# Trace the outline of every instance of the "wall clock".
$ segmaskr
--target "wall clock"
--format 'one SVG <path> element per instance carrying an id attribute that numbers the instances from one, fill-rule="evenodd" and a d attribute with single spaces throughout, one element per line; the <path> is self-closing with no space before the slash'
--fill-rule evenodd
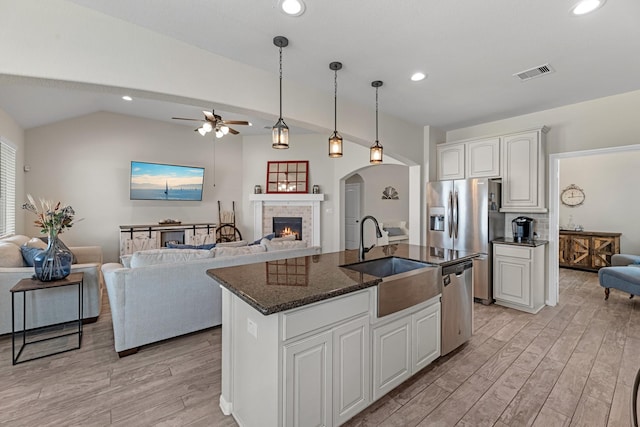
<path id="1" fill-rule="evenodd" d="M 583 204 L 585 199 L 585 195 L 584 190 L 574 184 L 569 185 L 569 186 L 562 190 L 560 197 L 562 203 L 569 207 L 575 207 L 579 206 Z"/>

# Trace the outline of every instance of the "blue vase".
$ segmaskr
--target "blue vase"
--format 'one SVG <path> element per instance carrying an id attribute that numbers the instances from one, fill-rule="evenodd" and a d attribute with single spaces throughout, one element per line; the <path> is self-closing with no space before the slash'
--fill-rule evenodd
<path id="1" fill-rule="evenodd" d="M 45 282 L 59 280 L 65 278 L 71 273 L 72 255 L 70 251 L 60 246 L 60 242 L 56 233 L 52 231 L 49 235 L 47 248 L 34 257 L 35 277 L 39 280 Z"/>

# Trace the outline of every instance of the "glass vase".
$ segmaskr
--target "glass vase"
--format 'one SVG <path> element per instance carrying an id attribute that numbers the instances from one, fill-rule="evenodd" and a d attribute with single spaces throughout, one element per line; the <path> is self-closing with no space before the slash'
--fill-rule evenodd
<path id="1" fill-rule="evenodd" d="M 72 258 L 71 252 L 65 248 L 61 246 L 60 241 L 56 232 L 50 232 L 48 238 L 48 244 L 46 248 L 34 257 L 35 277 L 39 280 L 45 282 L 59 280 L 68 276 L 71 272 Z"/>

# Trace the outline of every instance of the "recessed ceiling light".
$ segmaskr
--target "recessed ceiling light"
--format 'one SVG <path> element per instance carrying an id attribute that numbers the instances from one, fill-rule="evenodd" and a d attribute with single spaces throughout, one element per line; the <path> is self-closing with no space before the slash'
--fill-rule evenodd
<path id="1" fill-rule="evenodd" d="M 290 16 L 299 16 L 303 14 L 305 10 L 305 3 L 301 0 L 280 0 L 279 5 L 280 9 L 286 14 Z"/>
<path id="2" fill-rule="evenodd" d="M 606 0 L 581 0 L 576 2 L 571 9 L 571 13 L 574 15 L 579 16 L 587 14 L 596 10 L 603 6 Z"/>
<path id="3" fill-rule="evenodd" d="M 416 72 L 411 76 L 411 80 L 414 81 L 420 81 L 425 79 L 427 75 L 421 72 Z"/>
<path id="4" fill-rule="evenodd" d="M 123 96 L 122 95 L 122 99 L 126 101 L 132 101 L 132 97 L 127 95 Z"/>

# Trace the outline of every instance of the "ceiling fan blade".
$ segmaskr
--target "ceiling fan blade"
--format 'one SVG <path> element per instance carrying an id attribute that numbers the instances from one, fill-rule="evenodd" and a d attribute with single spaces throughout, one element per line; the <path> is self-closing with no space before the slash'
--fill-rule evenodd
<path id="1" fill-rule="evenodd" d="M 204 114 L 206 119 L 209 121 L 214 122 L 216 122 L 216 118 L 213 112 L 203 111 Z"/>
<path id="2" fill-rule="evenodd" d="M 229 133 L 236 135 L 239 134 L 239 131 L 238 131 L 234 129 L 229 127 Z"/>
<path id="3" fill-rule="evenodd" d="M 185 118 L 176 117 L 172 117 L 172 119 L 180 120 L 197 121 L 201 122 L 203 120 L 199 119 Z"/>
<path id="4" fill-rule="evenodd" d="M 250 122 L 246 121 L 228 120 L 223 120 L 222 122 L 225 124 L 244 125 L 250 125 Z"/>

